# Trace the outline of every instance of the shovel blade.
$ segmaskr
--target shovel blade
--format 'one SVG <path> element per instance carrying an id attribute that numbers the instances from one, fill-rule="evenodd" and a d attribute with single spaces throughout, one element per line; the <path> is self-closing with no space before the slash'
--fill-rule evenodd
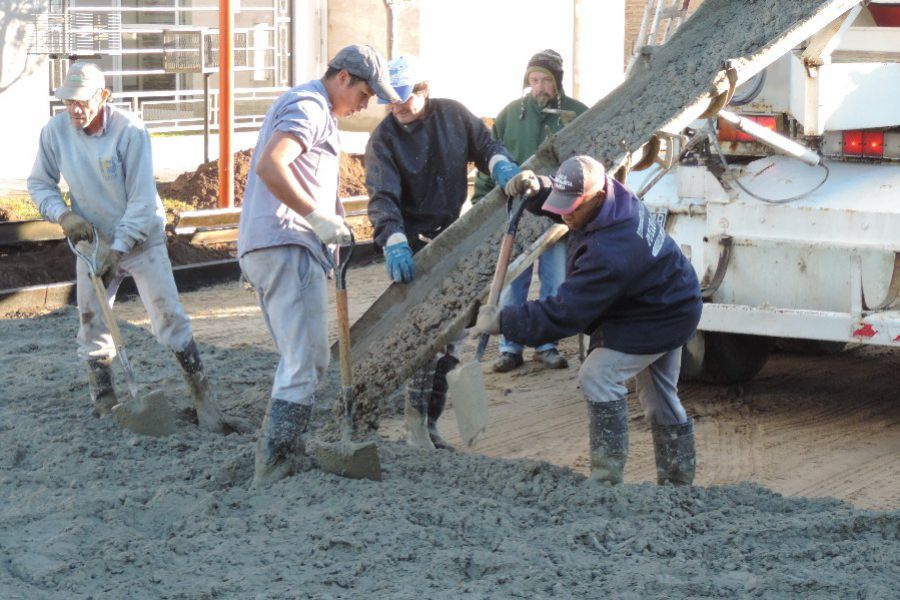
<path id="1" fill-rule="evenodd" d="M 452 401 L 460 435 L 466 446 L 472 447 L 480 436 L 486 429 L 488 422 L 488 405 L 487 396 L 480 364 L 476 361 L 471 361 L 447 373 L 448 392 Z"/>
<path id="2" fill-rule="evenodd" d="M 132 397 L 114 407 L 112 411 L 114 420 L 122 427 L 142 435 L 161 437 L 174 433 L 176 429 L 176 413 L 165 397 L 158 391 L 139 398 Z"/>
<path id="3" fill-rule="evenodd" d="M 319 442 L 314 449 L 314 454 L 321 467 L 324 471 L 344 477 L 359 479 L 382 480 L 382 474 L 378 452 L 376 444 L 372 442 L 358 443 L 347 440 L 342 440 L 337 442 L 329 443 Z"/>

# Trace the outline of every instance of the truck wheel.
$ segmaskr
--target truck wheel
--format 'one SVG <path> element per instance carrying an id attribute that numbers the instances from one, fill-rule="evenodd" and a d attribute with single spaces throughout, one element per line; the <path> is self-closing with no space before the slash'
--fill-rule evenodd
<path id="1" fill-rule="evenodd" d="M 694 379 L 711 383 L 730 384 L 745 382 L 756 376 L 765 364 L 774 346 L 774 338 L 749 335 L 698 331 L 693 339 L 684 347 L 682 355 L 682 376 L 688 380 Z"/>

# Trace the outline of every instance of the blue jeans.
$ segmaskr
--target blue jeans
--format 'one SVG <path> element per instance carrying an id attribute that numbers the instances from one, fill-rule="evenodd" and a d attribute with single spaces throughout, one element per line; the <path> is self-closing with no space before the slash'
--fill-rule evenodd
<path id="1" fill-rule="evenodd" d="M 560 241 L 553 245 L 540 256 L 539 261 L 538 274 L 540 282 L 540 299 L 555 296 L 558 289 L 565 279 L 566 259 L 566 241 Z M 504 289 L 501 295 L 500 303 L 501 307 L 526 304 L 533 271 L 533 264 Z M 500 353 L 522 354 L 524 347 L 517 343 L 507 340 L 501 336 L 499 345 Z M 540 345 L 535 349 L 539 352 L 556 348 L 557 340 Z"/>

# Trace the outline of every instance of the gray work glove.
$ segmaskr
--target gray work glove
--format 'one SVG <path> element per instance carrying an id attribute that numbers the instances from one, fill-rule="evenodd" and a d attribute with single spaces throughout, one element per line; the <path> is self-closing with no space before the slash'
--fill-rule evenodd
<path id="1" fill-rule="evenodd" d="M 304 217 L 317 236 L 326 244 L 332 244 L 345 245 L 350 243 L 351 237 L 350 231 L 343 219 L 337 215 L 331 215 L 323 213 L 317 209 Z"/>
<path id="2" fill-rule="evenodd" d="M 93 242 L 93 236 L 92 225 L 88 220 L 69 209 L 59 217 L 58 223 L 62 228 L 66 237 L 74 244 L 84 240 L 89 242 Z"/>
<path id="3" fill-rule="evenodd" d="M 123 253 L 116 250 L 109 249 L 98 268 L 96 275 L 100 277 L 105 287 L 108 287 L 110 283 L 118 271 L 119 264 L 123 256 Z"/>
<path id="4" fill-rule="evenodd" d="M 499 306 L 483 305 L 479 309 L 475 325 L 469 331 L 470 337 L 476 338 L 485 334 L 495 335 L 500 333 L 500 321 L 501 309 Z"/>
<path id="5" fill-rule="evenodd" d="M 504 190 L 507 196 L 520 196 L 529 197 L 537 193 L 540 189 L 540 183 L 536 175 L 533 171 L 525 169 L 521 171 L 509 180 Z"/>

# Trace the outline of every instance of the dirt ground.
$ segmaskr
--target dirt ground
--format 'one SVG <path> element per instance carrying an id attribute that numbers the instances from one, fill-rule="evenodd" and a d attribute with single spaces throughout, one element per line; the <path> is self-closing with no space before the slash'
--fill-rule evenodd
<path id="1" fill-rule="evenodd" d="M 632 401 L 632 443 L 625 486 L 599 486 L 585 480 L 587 441 L 583 403 L 575 383 L 575 364 L 567 371 L 546 371 L 531 363 L 517 374 L 485 374 L 491 391 L 492 426 L 475 452 L 413 451 L 395 442 L 401 430 L 397 417 L 383 420 L 381 450 L 385 482 L 343 480 L 305 464 L 299 473 L 264 492 L 250 491 L 254 435 L 210 435 L 186 424 L 168 438 L 143 438 L 89 416 L 85 376 L 74 355 L 75 309 L 69 308 L 34 318 L 12 317 L 0 323 L 0 576 L 3 598 L 348 598 L 371 597 L 412 598 L 599 598 L 614 594 L 624 598 L 778 597 L 893 598 L 900 583 L 900 407 L 896 395 L 898 355 L 866 349 L 828 358 L 775 357 L 758 379 L 742 388 L 685 385 L 686 406 L 697 418 L 699 487 L 680 489 L 649 486 L 653 471 L 649 434 Z M 182 295 L 214 385 L 227 409 L 259 422 L 277 358 L 252 292 L 234 282 Z M 184 387 L 171 356 L 151 339 L 145 312 L 137 300 L 116 305 L 141 390 L 158 390 L 178 406 L 186 405 Z M 350 271 L 351 319 L 358 317 L 388 283 L 381 263 Z M 783 497 L 831 495 L 860 507 L 893 509 L 887 512 L 862 511 L 838 500 Z M 451 409 L 442 421 L 450 439 L 458 442 Z M 334 398 L 319 398 L 318 414 L 327 413 Z M 562 351 L 576 363 L 574 343 L 567 339 Z"/>

